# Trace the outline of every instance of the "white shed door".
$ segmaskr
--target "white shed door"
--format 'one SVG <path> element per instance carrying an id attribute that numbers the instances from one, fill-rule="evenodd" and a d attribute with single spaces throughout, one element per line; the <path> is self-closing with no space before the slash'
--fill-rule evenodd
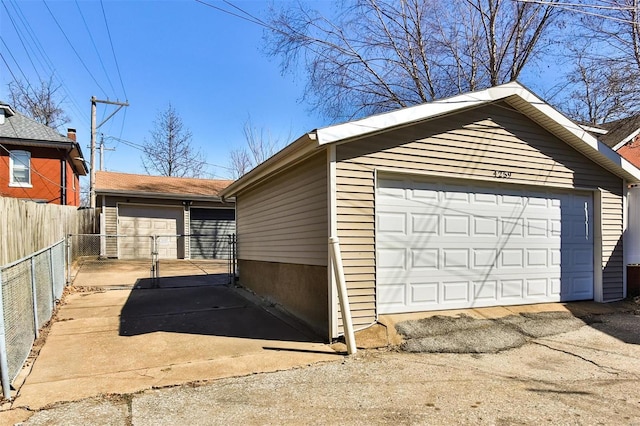
<path id="1" fill-rule="evenodd" d="M 134 259 L 151 258 L 152 244 L 152 235 L 161 235 L 157 240 L 157 247 L 160 259 L 176 259 L 178 255 L 178 225 L 182 220 L 183 210 L 179 208 L 173 208 L 149 206 L 129 205 L 120 204 L 118 208 L 118 229 L 119 257 L 123 259 Z"/>
<path id="2" fill-rule="evenodd" d="M 505 186 L 459 185 L 407 180 L 379 179 L 376 200 L 377 295 L 379 313 L 396 313 L 432 310 L 592 299 L 594 282 L 593 227 L 593 198 L 591 193 L 572 191 L 544 192 L 523 187 L 513 188 Z"/>

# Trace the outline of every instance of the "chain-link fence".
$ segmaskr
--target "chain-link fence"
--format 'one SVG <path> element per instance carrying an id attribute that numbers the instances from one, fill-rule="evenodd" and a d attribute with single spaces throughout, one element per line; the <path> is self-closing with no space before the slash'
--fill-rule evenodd
<path id="1" fill-rule="evenodd" d="M 16 378 L 29 354 L 41 328 L 50 320 L 57 302 L 61 298 L 65 285 L 74 281 L 78 273 L 85 265 L 93 271 L 110 268 L 110 262 L 133 261 L 142 265 L 142 271 L 146 270 L 150 278 L 170 277 L 175 275 L 194 274 L 215 275 L 219 281 L 228 276 L 228 282 L 233 282 L 237 274 L 236 251 L 236 235 L 217 236 L 209 235 L 141 235 L 133 236 L 119 235 L 75 234 L 49 247 L 17 261 L 0 267 L 0 371 L 4 397 L 10 399 L 10 383 Z M 188 259 L 191 246 L 195 249 L 192 253 L 196 259 Z M 191 265 L 179 264 L 185 261 Z"/>
<path id="2" fill-rule="evenodd" d="M 121 235 L 77 234 L 68 236 L 68 274 L 69 282 L 74 282 L 78 274 L 83 268 L 92 269 L 104 269 L 114 262 L 128 262 L 139 271 L 144 270 L 143 275 L 152 278 L 172 276 L 181 273 L 189 273 L 186 262 L 196 265 L 194 270 L 207 274 L 216 275 L 227 273 L 229 282 L 233 281 L 237 271 L 236 256 L 236 235 L 185 234 L 175 235 Z"/>
<path id="3" fill-rule="evenodd" d="M 125 260 L 146 261 L 147 272 L 151 266 L 151 262 L 155 236 L 143 235 L 115 235 L 93 234 L 75 234 L 68 236 L 67 269 L 67 276 L 70 283 L 74 282 L 79 272 L 84 268 L 105 268 L 111 263 L 118 260 Z M 150 271 L 147 276 L 152 276 Z"/>
<path id="4" fill-rule="evenodd" d="M 2 300 L 0 318 L 0 368 L 2 376 L 3 393 L 6 398 L 10 398 L 10 382 L 14 380 L 28 356 L 35 340 L 38 336 L 38 330 L 49 321 L 54 311 L 56 302 L 61 298 L 65 283 L 64 269 L 65 259 L 65 242 L 61 241 L 49 247 L 10 264 L 0 267 L 0 295 Z"/>

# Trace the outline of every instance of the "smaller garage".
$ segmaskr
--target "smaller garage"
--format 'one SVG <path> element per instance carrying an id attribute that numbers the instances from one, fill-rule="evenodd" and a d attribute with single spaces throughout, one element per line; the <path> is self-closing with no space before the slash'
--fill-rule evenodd
<path id="1" fill-rule="evenodd" d="M 172 207 L 124 204 L 118 204 L 118 235 L 123 236 L 118 239 L 118 251 L 120 259 L 145 259 L 150 258 L 153 247 L 153 237 L 157 235 L 157 251 L 160 259 L 173 259 L 184 258 L 184 244 L 183 239 L 177 236 L 184 234 L 184 217 L 182 208 Z"/>
<path id="2" fill-rule="evenodd" d="M 153 240 L 155 236 L 159 259 L 227 259 L 229 251 L 228 235 L 235 233 L 235 212 L 233 200 L 222 201 L 218 193 L 232 182 L 227 180 L 218 180 L 154 176 L 98 171 L 96 175 L 96 201 L 101 210 L 100 221 L 100 233 L 106 236 L 103 247 L 106 257 L 124 259 L 151 259 Z"/>
<path id="3" fill-rule="evenodd" d="M 192 259 L 229 259 L 230 253 L 229 237 L 235 234 L 235 209 L 196 208 L 191 208 L 190 213 L 190 253 Z"/>

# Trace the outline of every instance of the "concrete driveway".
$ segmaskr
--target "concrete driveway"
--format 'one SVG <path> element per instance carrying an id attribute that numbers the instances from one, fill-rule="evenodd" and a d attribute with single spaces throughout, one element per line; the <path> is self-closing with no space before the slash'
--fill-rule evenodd
<path id="1" fill-rule="evenodd" d="M 226 286 L 226 264 L 205 268 L 192 262 L 174 263 L 171 268 L 173 276 L 162 278 L 158 281 L 148 279 L 146 274 L 136 279 L 131 262 L 105 262 L 103 267 L 94 269 L 83 267 L 49 331 L 46 341 L 26 378 L 19 388 L 12 406 L 37 409 L 62 401 L 72 401 L 102 394 L 124 394 L 157 387 L 279 370 L 337 359 L 342 357 L 290 319 L 270 310 L 257 306 L 250 295 Z"/>
<path id="2" fill-rule="evenodd" d="M 59 405 L 35 412 L 16 410 L 0 417 L 7 424 L 21 422 L 26 426 L 62 425 L 66 426 L 109 425 L 151 426 L 185 424 L 210 425 L 266 425 L 320 425 L 333 424 L 366 425 L 410 424 L 454 425 L 640 425 L 640 345 L 628 341 L 624 336 L 632 337 L 637 343 L 640 316 L 629 313 L 613 313 L 602 316 L 602 322 L 555 336 L 534 339 L 518 348 L 490 354 L 412 353 L 389 351 L 363 351 L 340 362 L 325 363 L 273 373 L 234 377 L 193 385 L 154 389 L 128 395 L 94 398 Z"/>

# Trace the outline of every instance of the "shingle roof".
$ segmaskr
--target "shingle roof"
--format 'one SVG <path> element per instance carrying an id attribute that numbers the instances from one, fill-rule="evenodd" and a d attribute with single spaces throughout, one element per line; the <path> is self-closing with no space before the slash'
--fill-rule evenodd
<path id="1" fill-rule="evenodd" d="M 10 105 L 0 100 L 0 108 L 4 114 L 4 120 L 0 122 L 0 141 L 3 145 L 11 145 L 56 148 L 62 148 L 68 151 L 69 159 L 75 172 L 80 175 L 86 175 L 88 171 L 80 145 L 75 141 L 67 137 L 60 134 L 55 130 L 32 119 L 12 109 Z"/>
<path id="2" fill-rule="evenodd" d="M 4 124 L 0 124 L 0 137 L 4 138 L 19 139 L 53 142 L 58 142 L 73 143 L 73 141 L 67 137 L 60 134 L 54 129 L 39 123 L 32 119 L 27 117 L 20 113 L 12 109 L 13 115 L 6 114 Z M 0 101 L 0 106 L 9 106 L 5 103 Z"/>
<path id="3" fill-rule="evenodd" d="M 640 128 L 640 114 L 613 121 L 608 123 L 604 123 L 599 126 L 609 131 L 604 135 L 600 135 L 599 139 L 607 145 L 612 148 L 624 140 L 635 132 Z"/>
<path id="4" fill-rule="evenodd" d="M 220 192 L 232 183 L 232 180 L 218 180 L 141 175 L 115 172 L 96 171 L 96 192 L 101 193 L 115 193 L 128 194 L 165 195 L 169 194 L 186 196 L 211 197 L 218 197 Z"/>

